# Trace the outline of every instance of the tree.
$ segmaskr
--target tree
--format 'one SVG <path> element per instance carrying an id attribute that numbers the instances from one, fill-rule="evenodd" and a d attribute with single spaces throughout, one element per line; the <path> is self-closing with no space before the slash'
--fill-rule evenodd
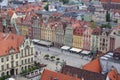
<path id="1" fill-rule="evenodd" d="M 49 4 L 46 4 L 47 5 L 43 8 L 47 11 L 48 11 Z"/>
<path id="2" fill-rule="evenodd" d="M 107 28 L 111 29 L 112 25 L 111 27 L 110 23 L 106 23 L 108 24 L 103 24 L 102 23 L 101 28 Z"/>
<path id="3" fill-rule="evenodd" d="M 49 55 L 47 54 L 43 57 L 47 59 L 49 58 Z"/>
<path id="4" fill-rule="evenodd" d="M 61 60 L 59 59 L 61 58 L 56 58 L 57 61 Z"/>
<path id="5" fill-rule="evenodd" d="M 111 21 L 110 16 L 110 14 L 107 10 L 106 15 L 106 22 L 110 22 Z"/>
<path id="6" fill-rule="evenodd" d="M 66 4 L 69 3 L 69 0 L 61 0 L 59 1 L 64 3 L 62 4 Z"/>
<path id="7" fill-rule="evenodd" d="M 51 56 L 51 60 L 54 60 L 55 56 Z"/>
<path id="8" fill-rule="evenodd" d="M 94 28 L 98 25 L 92 20 L 91 20 L 90 25 L 91 28 Z"/>

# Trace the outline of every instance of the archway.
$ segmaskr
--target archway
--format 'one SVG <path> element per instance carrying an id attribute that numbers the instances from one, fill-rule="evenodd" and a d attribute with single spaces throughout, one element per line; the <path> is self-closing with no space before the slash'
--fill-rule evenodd
<path id="1" fill-rule="evenodd" d="M 14 69 L 11 69 L 10 72 L 11 75 L 14 75 Z"/>

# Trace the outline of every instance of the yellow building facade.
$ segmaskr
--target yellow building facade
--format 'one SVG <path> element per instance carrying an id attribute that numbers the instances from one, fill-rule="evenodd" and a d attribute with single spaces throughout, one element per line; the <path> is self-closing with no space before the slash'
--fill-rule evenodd
<path id="1" fill-rule="evenodd" d="M 23 24 L 20 28 L 20 35 L 25 36 L 29 34 L 29 27 L 24 25 Z"/>
<path id="2" fill-rule="evenodd" d="M 78 48 L 83 48 L 83 37 L 78 35 L 73 35 L 73 47 Z"/>
<path id="3" fill-rule="evenodd" d="M 41 39 L 47 41 L 54 42 L 55 40 L 55 29 L 53 28 L 52 30 L 51 27 L 47 27 L 43 26 L 41 28 L 41 32 L 40 36 L 41 34 Z"/>

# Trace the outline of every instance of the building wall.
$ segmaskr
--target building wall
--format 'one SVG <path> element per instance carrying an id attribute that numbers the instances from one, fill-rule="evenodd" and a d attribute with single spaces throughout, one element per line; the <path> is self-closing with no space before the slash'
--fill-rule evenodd
<path id="1" fill-rule="evenodd" d="M 90 50 L 91 46 L 91 42 L 90 44 L 91 40 L 91 28 L 90 27 L 86 27 L 86 29 L 83 34 L 83 49 Z"/>
<path id="2" fill-rule="evenodd" d="M 43 26 L 42 25 L 41 30 L 40 32 L 42 33 L 40 33 L 42 41 L 43 40 L 45 40 L 45 26 Z"/>
<path id="3" fill-rule="evenodd" d="M 73 47 L 77 48 L 81 48 L 82 50 L 83 46 L 83 37 L 81 36 L 73 35 Z"/>
<path id="4" fill-rule="evenodd" d="M 5 76 L 6 74 L 11 75 L 11 71 L 13 68 L 14 72 L 14 75 L 19 74 L 22 70 L 22 66 L 24 70 L 26 65 L 26 68 L 28 68 L 28 66 L 32 66 L 33 65 L 34 49 L 33 43 L 31 43 L 29 39 L 26 39 L 21 45 L 19 48 L 19 52 L 17 53 L 13 52 L 15 51 L 11 52 L 9 51 L 10 54 L 3 56 L 0 57 L 0 64 L 1 62 L 0 67 L 0 77 L 3 76 L 3 72 Z M 22 64 L 22 59 L 23 61 L 24 64 Z M 30 59 L 30 62 L 27 61 Z M 26 59 L 26 64 L 25 62 Z M 3 58 L 3 62 L 2 60 Z M 7 66 L 8 65 L 10 66 Z"/>
<path id="5" fill-rule="evenodd" d="M 91 48 L 89 49 L 94 50 L 96 50 L 94 51 L 98 50 L 98 39 L 99 41 L 98 36 L 100 35 L 94 35 L 94 33 L 91 37 Z"/>
<path id="6" fill-rule="evenodd" d="M 120 47 L 120 40 L 119 42 L 120 38 L 120 29 L 115 29 L 111 32 L 110 37 L 111 38 L 113 39 L 114 37 L 114 44 L 113 41 L 111 46 L 113 46 L 113 50 L 119 47 Z"/>
<path id="7" fill-rule="evenodd" d="M 64 45 L 72 47 L 73 41 L 73 30 L 71 26 L 69 24 L 66 28 L 65 32 L 64 41 Z"/>
<path id="8" fill-rule="evenodd" d="M 40 37 L 40 33 L 41 29 L 39 28 L 34 27 L 33 30 L 33 39 L 40 39 L 38 40 L 42 39 Z"/>
<path id="9" fill-rule="evenodd" d="M 29 34 L 28 30 L 29 32 L 29 27 L 27 26 L 22 25 L 21 28 L 21 32 L 19 33 L 23 36 L 25 36 Z"/>
<path id="10" fill-rule="evenodd" d="M 54 45 L 55 47 L 59 47 L 63 46 L 64 42 L 64 32 L 65 34 L 63 27 L 64 26 L 57 26 L 56 29 L 55 34 L 55 38 Z"/>
<path id="11" fill-rule="evenodd" d="M 50 27 L 41 27 L 41 39 L 44 40 L 54 42 L 55 40 L 55 29 L 51 29 Z"/>
<path id="12" fill-rule="evenodd" d="M 99 37 L 99 44 L 98 42 L 99 47 L 98 50 L 103 52 L 104 53 L 108 51 L 109 51 L 109 49 L 110 37 L 105 34 L 107 33 L 103 32 Z"/>

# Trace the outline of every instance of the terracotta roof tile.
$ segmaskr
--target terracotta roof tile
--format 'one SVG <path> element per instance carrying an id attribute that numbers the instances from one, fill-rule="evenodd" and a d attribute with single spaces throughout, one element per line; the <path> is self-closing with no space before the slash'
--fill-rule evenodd
<path id="1" fill-rule="evenodd" d="M 119 80 L 118 77 L 118 73 L 114 70 L 110 70 L 112 71 L 108 72 L 108 76 L 110 79 L 111 80 Z"/>
<path id="2" fill-rule="evenodd" d="M 73 32 L 74 35 L 83 36 L 83 31 L 84 33 L 85 29 L 84 27 L 79 27 L 79 26 L 75 28 Z"/>
<path id="3" fill-rule="evenodd" d="M 118 80 L 120 80 L 120 74 L 118 74 Z"/>
<path id="4" fill-rule="evenodd" d="M 84 80 L 105 80 L 106 79 L 106 75 L 104 75 L 99 73 L 93 72 L 86 70 L 74 67 L 66 65 L 62 68 L 61 72 L 65 74 L 73 76 L 77 75 L 78 78 L 84 78 Z"/>
<path id="5" fill-rule="evenodd" d="M 55 72 L 45 69 L 43 72 L 42 76 L 40 80 L 81 80 L 76 77 L 72 77 L 68 75 L 63 74 Z"/>
<path id="6" fill-rule="evenodd" d="M 98 28 L 94 28 L 92 34 L 96 35 L 100 35 L 101 33 L 101 28 L 97 27 Z"/>
<path id="7" fill-rule="evenodd" d="M 1 33 L 0 31 L 0 47 L 1 51 L 0 52 L 0 56 L 3 56 L 9 54 L 9 51 L 11 47 L 14 48 L 16 54 L 16 52 L 19 52 L 19 47 L 21 44 L 24 38 L 24 37 L 16 35 L 17 34 L 8 33 L 10 34 L 6 33 Z"/>
<path id="8" fill-rule="evenodd" d="M 94 72 L 101 73 L 101 71 L 102 69 L 98 58 L 94 60 L 87 64 L 83 66 L 83 69 Z"/>

